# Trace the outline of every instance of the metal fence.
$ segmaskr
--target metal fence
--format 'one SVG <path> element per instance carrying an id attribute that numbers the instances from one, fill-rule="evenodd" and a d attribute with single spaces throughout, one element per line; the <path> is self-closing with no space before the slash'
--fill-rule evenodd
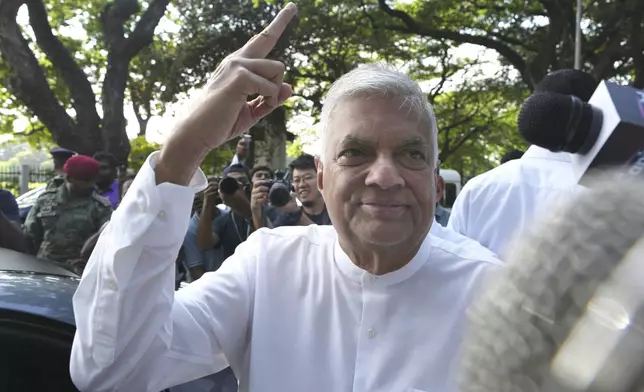
<path id="1" fill-rule="evenodd" d="M 16 196 L 20 195 L 45 184 L 55 175 L 53 169 L 43 169 L 37 166 L 21 165 L 23 166 L 10 166 L 0 167 L 0 188 L 11 191 Z"/>

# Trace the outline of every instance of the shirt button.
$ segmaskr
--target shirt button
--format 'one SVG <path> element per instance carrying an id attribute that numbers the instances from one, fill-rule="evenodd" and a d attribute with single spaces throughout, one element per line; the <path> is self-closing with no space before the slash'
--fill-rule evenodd
<path id="1" fill-rule="evenodd" d="M 367 335 L 369 339 L 373 339 L 376 335 L 376 333 L 375 329 L 371 328 L 369 328 L 367 332 Z"/>
<path id="2" fill-rule="evenodd" d="M 112 291 L 116 291 L 117 290 L 116 283 L 112 280 L 107 280 L 106 285 L 108 289 Z"/>
<path id="3" fill-rule="evenodd" d="M 158 215 L 159 218 L 163 220 L 166 218 L 166 213 L 164 211 L 160 211 Z"/>

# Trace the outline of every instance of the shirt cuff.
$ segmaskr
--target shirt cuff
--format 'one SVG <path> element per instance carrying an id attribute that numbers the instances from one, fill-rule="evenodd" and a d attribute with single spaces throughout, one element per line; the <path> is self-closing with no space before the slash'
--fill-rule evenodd
<path id="1" fill-rule="evenodd" d="M 159 156 L 159 152 L 154 152 L 147 158 L 123 199 L 120 206 L 112 215 L 111 226 L 118 222 L 118 227 L 112 235 L 117 248 L 123 247 L 138 243 L 144 246 L 167 246 L 169 238 L 176 234 L 178 240 L 182 240 L 186 233 L 195 194 L 207 187 L 207 180 L 203 172 L 199 168 L 192 178 L 188 186 L 183 186 L 171 183 L 165 183 L 157 184 L 155 169 Z M 151 225 L 159 229 L 171 230 L 162 234 Z M 163 223 L 170 223 L 168 227 Z M 141 242 L 142 236 L 146 238 Z M 161 223 L 156 225 L 152 223 Z"/>

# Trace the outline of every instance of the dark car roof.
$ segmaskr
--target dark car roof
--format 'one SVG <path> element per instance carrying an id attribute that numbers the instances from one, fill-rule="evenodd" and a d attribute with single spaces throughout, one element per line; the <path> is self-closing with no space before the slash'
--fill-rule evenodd
<path id="1" fill-rule="evenodd" d="M 59 267 L 50 262 L 38 259 L 32 256 L 0 248 L 0 309 L 9 309 L 54 319 L 58 321 L 73 325 L 74 319 L 72 304 L 72 297 L 79 283 L 79 277 L 75 274 Z"/>

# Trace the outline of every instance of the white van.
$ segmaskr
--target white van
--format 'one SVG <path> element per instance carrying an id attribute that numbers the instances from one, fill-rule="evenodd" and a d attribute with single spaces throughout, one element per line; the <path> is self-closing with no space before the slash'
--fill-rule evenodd
<path id="1" fill-rule="evenodd" d="M 440 169 L 439 174 L 443 179 L 445 183 L 445 188 L 443 198 L 440 202 L 441 206 L 450 211 L 454 203 L 458 194 L 460 193 L 462 185 L 461 184 L 462 179 L 460 174 L 457 171 L 449 169 Z"/>

